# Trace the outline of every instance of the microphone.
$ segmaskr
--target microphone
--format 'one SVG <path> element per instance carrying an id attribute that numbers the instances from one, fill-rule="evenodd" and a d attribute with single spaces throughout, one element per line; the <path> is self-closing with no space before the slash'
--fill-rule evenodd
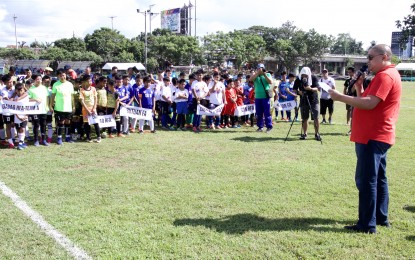
<path id="1" fill-rule="evenodd" d="M 353 86 L 358 79 L 363 75 L 363 73 L 367 71 L 368 67 L 368 65 L 366 64 L 364 65 L 360 68 L 352 78 L 350 81 L 349 86 Z"/>

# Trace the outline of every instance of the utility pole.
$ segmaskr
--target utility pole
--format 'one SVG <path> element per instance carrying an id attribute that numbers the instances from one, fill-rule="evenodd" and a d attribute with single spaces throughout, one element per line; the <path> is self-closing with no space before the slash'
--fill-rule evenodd
<path id="1" fill-rule="evenodd" d="M 150 35 L 152 33 L 152 29 L 151 25 L 152 17 L 153 15 L 157 15 L 160 13 L 155 13 L 151 12 L 151 8 L 156 4 L 153 4 L 149 6 L 149 10 L 148 11 L 150 16 L 149 19 L 150 23 L 149 21 L 149 31 Z"/>
<path id="2" fill-rule="evenodd" d="M 18 48 L 17 36 L 16 23 L 16 19 L 18 18 L 14 13 L 13 20 L 14 18 L 15 33 L 15 38 L 16 46 L 15 44 L 17 50 Z"/>
<path id="3" fill-rule="evenodd" d="M 150 10 L 141 11 L 140 13 L 140 9 L 136 9 L 138 14 L 139 13 L 144 14 L 145 20 L 145 46 L 144 50 L 145 62 L 145 72 L 147 72 L 147 27 L 146 23 L 147 19 L 146 16 L 147 18 L 147 13 L 150 13 Z"/>
<path id="4" fill-rule="evenodd" d="M 194 0 L 195 2 L 195 6 L 194 4 L 195 10 L 195 37 L 197 37 L 196 30 L 197 21 L 197 17 L 196 13 L 197 7 L 196 0 Z"/>
<path id="5" fill-rule="evenodd" d="M 189 21 L 189 36 L 193 35 L 192 34 L 192 28 L 191 23 L 192 23 L 191 19 L 192 21 L 191 14 L 191 9 L 193 6 L 191 2 L 190 1 L 190 0 L 189 1 L 188 9 L 189 15 L 188 19 Z"/>
<path id="6" fill-rule="evenodd" d="M 112 30 L 114 30 L 113 25 L 113 19 L 117 17 L 115 16 L 110 16 L 109 19 L 110 17 L 111 21 Z"/>

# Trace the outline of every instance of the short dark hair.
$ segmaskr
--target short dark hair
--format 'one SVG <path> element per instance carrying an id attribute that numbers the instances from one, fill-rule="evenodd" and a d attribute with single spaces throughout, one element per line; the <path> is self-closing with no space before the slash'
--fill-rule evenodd
<path id="1" fill-rule="evenodd" d="M 348 72 L 350 69 L 350 71 L 355 72 L 355 68 L 350 66 L 350 67 L 347 68 Z"/>
<path id="2" fill-rule="evenodd" d="M 41 77 L 41 75 L 39 74 L 32 74 L 31 78 L 32 80 L 36 80 L 37 77 Z"/>
<path id="3" fill-rule="evenodd" d="M 57 70 L 57 75 L 60 75 L 67 72 L 63 69 L 61 68 Z"/>
<path id="4" fill-rule="evenodd" d="M 84 74 L 81 78 L 81 80 L 80 78 L 81 82 L 88 81 L 91 79 L 90 75 L 88 75 Z"/>
<path id="5" fill-rule="evenodd" d="M 24 89 L 23 88 L 23 83 L 20 83 L 20 82 L 16 84 L 15 87 L 15 91 L 18 90 Z"/>
<path id="6" fill-rule="evenodd" d="M 178 82 L 179 84 L 186 83 L 186 80 L 184 79 L 180 79 Z"/>

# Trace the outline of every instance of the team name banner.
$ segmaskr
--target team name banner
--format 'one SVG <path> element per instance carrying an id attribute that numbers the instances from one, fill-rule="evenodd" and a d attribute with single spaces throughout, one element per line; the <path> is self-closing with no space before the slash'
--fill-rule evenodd
<path id="1" fill-rule="evenodd" d="M 0 102 L 1 106 L 0 107 L 0 113 L 3 114 L 15 114 L 30 115 L 41 114 L 41 111 L 40 104 L 36 102 L 22 102 L 14 101 L 4 100 Z"/>
<path id="2" fill-rule="evenodd" d="M 213 109 L 209 109 L 199 104 L 197 107 L 197 109 L 196 114 L 199 115 L 213 116 L 217 116 L 221 115 L 222 109 L 223 111 L 224 106 L 223 104 Z"/>
<path id="3" fill-rule="evenodd" d="M 294 109 L 297 105 L 296 101 L 287 101 L 285 102 L 276 102 L 274 103 L 274 107 L 279 111 L 288 111 Z"/>
<path id="4" fill-rule="evenodd" d="M 146 120 L 152 120 L 152 110 L 138 107 L 128 106 L 122 106 L 120 110 L 120 116 L 125 116 L 133 118 L 141 119 Z"/>
<path id="5" fill-rule="evenodd" d="M 239 106 L 237 107 L 234 114 L 236 116 L 240 116 L 249 115 L 255 113 L 256 113 L 255 106 L 255 104 L 247 104 L 249 105 Z"/>
<path id="6" fill-rule="evenodd" d="M 112 127 L 116 127 L 116 123 L 114 117 L 111 115 L 101 115 L 99 116 L 88 116 L 88 121 L 89 125 L 96 124 L 97 122 L 100 128 Z"/>

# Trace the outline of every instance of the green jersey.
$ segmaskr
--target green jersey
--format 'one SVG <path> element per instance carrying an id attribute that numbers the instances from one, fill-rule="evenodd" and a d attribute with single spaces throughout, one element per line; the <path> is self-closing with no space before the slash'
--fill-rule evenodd
<path id="1" fill-rule="evenodd" d="M 47 87 L 43 85 L 40 85 L 37 87 L 33 85 L 28 91 L 29 98 L 32 99 L 39 99 L 41 100 L 40 105 L 40 113 L 38 114 L 46 114 L 48 111 L 48 102 L 49 92 Z"/>
<path id="2" fill-rule="evenodd" d="M 265 76 L 261 75 L 254 80 L 255 92 L 255 98 L 267 98 L 265 91 L 267 91 L 269 90 L 271 86 L 270 85 L 266 80 Z M 271 75 L 268 73 L 266 73 L 269 78 L 271 78 Z"/>
<path id="3" fill-rule="evenodd" d="M 55 105 L 54 110 L 60 112 L 72 112 L 72 96 L 74 93 L 74 88 L 72 83 L 68 81 L 67 81 L 63 83 L 61 81 L 57 81 L 53 86 L 52 90 L 52 94 L 55 94 Z"/>

